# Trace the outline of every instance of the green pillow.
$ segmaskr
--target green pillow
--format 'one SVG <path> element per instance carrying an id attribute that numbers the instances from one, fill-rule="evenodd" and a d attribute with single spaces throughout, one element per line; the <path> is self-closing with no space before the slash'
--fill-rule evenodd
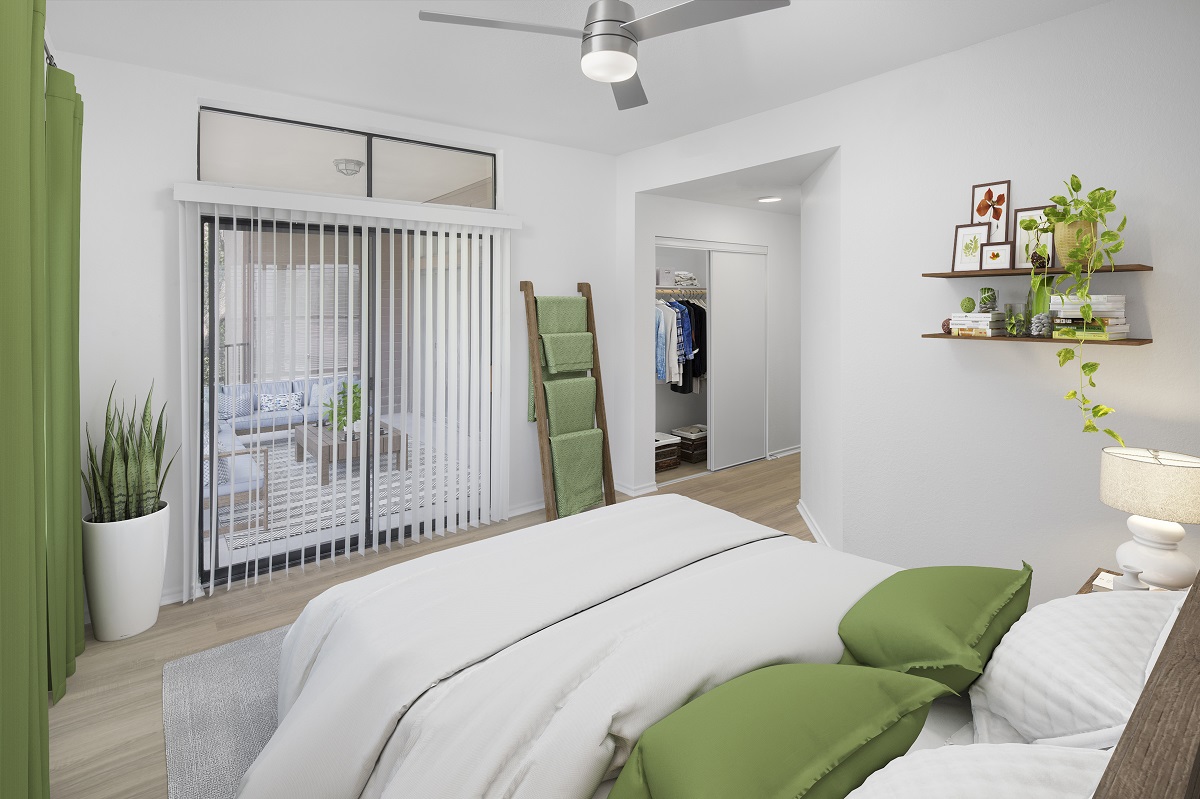
<path id="1" fill-rule="evenodd" d="M 736 678 L 695 699 L 650 728 L 641 736 L 608 799 L 841 799 L 859 786 L 868 776 L 908 750 L 923 728 L 931 700 L 951 692 L 938 682 L 889 671 L 841 665 L 794 664 L 766 667 Z"/>
<path id="2" fill-rule="evenodd" d="M 961 694 L 982 672 L 998 642 L 1028 608 L 1032 570 L 1026 563 L 1021 570 L 960 566 L 918 568 L 897 572 L 873 588 L 848 611 L 838 630 L 846 649 L 842 664 L 859 664 L 914 674 L 939 681 Z"/>

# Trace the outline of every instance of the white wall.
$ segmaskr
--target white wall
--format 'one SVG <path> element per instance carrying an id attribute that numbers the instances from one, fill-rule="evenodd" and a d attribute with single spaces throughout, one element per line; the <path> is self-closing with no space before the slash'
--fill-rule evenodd
<path id="1" fill-rule="evenodd" d="M 653 330 L 653 288 L 655 277 L 655 236 L 766 246 L 768 250 L 768 387 L 768 447 L 771 452 L 790 450 L 800 445 L 799 336 L 798 311 L 800 272 L 800 218 L 793 216 L 647 194 L 637 195 L 635 277 L 644 289 L 633 303 L 639 318 L 651 320 L 645 325 L 639 325 L 638 330 Z M 637 370 L 634 403 L 638 413 L 638 442 L 652 441 L 655 421 L 653 337 L 648 332 L 638 337 L 631 362 Z M 632 467 L 636 487 L 644 486 L 647 479 L 653 484 L 653 447 L 643 446 L 634 449 Z"/>
<path id="2" fill-rule="evenodd" d="M 807 290 L 802 297 L 803 338 L 819 335 L 840 342 L 842 378 L 828 404 L 841 446 L 819 450 L 805 437 L 803 473 L 841 475 L 842 513 L 815 511 L 818 524 L 849 551 L 901 565 L 968 563 L 1016 566 L 1023 557 L 1035 567 L 1035 599 L 1072 592 L 1127 536 L 1123 515 L 1097 500 L 1100 437 L 1080 434 L 1081 420 L 1060 396 L 1071 387 L 1071 372 L 1057 368 L 1050 345 L 921 340 L 967 295 L 992 280 L 942 281 L 920 278 L 920 272 L 946 269 L 953 225 L 968 220 L 970 184 L 1011 177 L 1016 207 L 1043 203 L 1070 173 L 1118 189 L 1117 202 L 1130 216 L 1124 259 L 1154 264 L 1154 274 L 1099 277 L 1097 291 L 1133 295 L 1133 334 L 1155 336 L 1155 344 L 1143 348 L 1091 347 L 1091 356 L 1102 363 L 1095 397 L 1119 410 L 1110 420 L 1130 444 L 1200 453 L 1200 329 L 1193 312 L 1200 286 L 1195 250 L 1195 213 L 1189 200 L 1200 177 L 1200 151 L 1195 142 L 1200 109 L 1192 100 L 1200 70 L 1200 4 L 1178 0 L 1118 0 L 785 107 L 620 157 L 617 192 L 618 263 L 633 274 L 622 287 L 631 303 L 649 289 L 639 270 L 645 243 L 633 233 L 642 199 L 637 192 L 838 146 L 839 154 L 827 168 L 840 174 L 840 196 L 829 211 L 840 262 L 837 323 L 827 327 L 808 311 L 824 300 Z M 611 389 L 628 394 L 631 412 L 615 421 L 636 428 L 637 386 L 632 379 Z M 1064 71 L 1087 65 L 1097 71 L 1053 84 L 1060 62 Z M 996 283 L 1004 298 L 1024 294 L 1019 277 Z M 643 347 L 631 338 L 623 343 L 634 364 L 647 362 Z M 617 466 L 624 475 L 638 471 L 627 459 Z M 1186 547 L 1200 549 L 1195 529 Z"/>
<path id="3" fill-rule="evenodd" d="M 801 456 L 801 499 L 798 505 L 807 524 L 817 539 L 837 548 L 842 548 L 843 504 L 843 424 L 841 408 L 843 393 L 843 338 L 837 334 L 841 327 L 841 155 L 836 152 L 803 183 L 801 221 L 801 289 L 804 334 L 800 341 L 801 385 L 801 404 L 805 410 L 801 420 L 801 434 L 804 446 Z"/>
<path id="4" fill-rule="evenodd" d="M 58 63 L 75 73 L 86 107 L 83 155 L 81 243 L 81 395 L 83 420 L 95 430 L 101 425 L 108 388 L 115 379 L 119 397 L 143 396 L 151 381 L 169 408 L 180 408 L 177 209 L 170 195 L 174 182 L 196 180 L 197 108 L 202 103 L 277 116 L 498 151 L 501 193 L 499 207 L 522 218 L 525 228 L 512 236 L 513 279 L 512 360 L 512 508 L 517 513 L 542 506 L 540 467 L 534 425 L 525 422 L 527 357 L 524 316 L 516 281 L 532 279 L 539 293 L 574 293 L 578 280 L 590 280 L 599 306 L 616 306 L 618 299 L 610 265 L 614 262 L 613 157 L 499 135 L 407 119 L 60 52 Z M 165 496 L 174 506 L 165 598 L 178 598 L 183 588 L 179 547 L 196 545 L 190 534 L 185 540 L 179 471 L 175 471 Z M 171 414 L 174 444 L 186 420 Z M 600 346 L 608 352 L 617 352 L 601 326 Z"/>

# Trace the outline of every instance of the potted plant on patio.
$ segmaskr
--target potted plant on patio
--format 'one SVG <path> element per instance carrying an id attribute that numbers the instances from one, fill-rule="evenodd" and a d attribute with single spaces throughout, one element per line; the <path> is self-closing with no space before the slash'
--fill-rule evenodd
<path id="1" fill-rule="evenodd" d="M 348 383 L 342 383 L 337 390 L 336 401 L 332 398 L 326 400 L 323 407 L 325 421 L 348 440 L 357 436 L 362 429 L 361 412 L 361 384 L 355 381 L 352 385 Z"/>
<path id="2" fill-rule="evenodd" d="M 82 476 L 91 513 L 83 519 L 83 549 L 85 584 L 95 639 L 106 641 L 124 639 L 150 628 L 157 621 L 164 578 L 169 529 L 169 507 L 160 496 L 174 456 L 163 465 L 167 424 L 164 404 L 155 423 L 152 412 L 152 387 L 140 416 L 114 410 L 111 389 L 107 405 L 103 444 L 97 452 L 87 431 L 88 453 L 86 468 Z"/>

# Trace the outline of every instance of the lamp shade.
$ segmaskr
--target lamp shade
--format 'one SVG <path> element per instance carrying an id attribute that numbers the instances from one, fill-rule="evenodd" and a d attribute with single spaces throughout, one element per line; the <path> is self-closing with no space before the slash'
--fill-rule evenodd
<path id="1" fill-rule="evenodd" d="M 1187 524 L 1200 524 L 1200 458 L 1172 452 L 1128 447 L 1111 447 L 1103 449 L 1101 467 L 1101 502 L 1130 514 L 1159 520 Z"/>

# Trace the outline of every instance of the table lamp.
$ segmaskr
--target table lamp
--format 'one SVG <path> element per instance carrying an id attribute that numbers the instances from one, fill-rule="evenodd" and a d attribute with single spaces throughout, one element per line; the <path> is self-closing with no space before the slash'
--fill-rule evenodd
<path id="1" fill-rule="evenodd" d="M 1140 572 L 1142 582 L 1154 588 L 1181 589 L 1191 586 L 1197 574 L 1197 564 L 1177 547 L 1186 535 L 1181 523 L 1200 524 L 1200 458 L 1172 452 L 1128 447 L 1109 447 L 1102 450 L 1100 498 L 1106 505 L 1132 514 L 1126 523 L 1134 538 L 1122 544 L 1116 551 L 1117 564 L 1124 572 Z"/>

